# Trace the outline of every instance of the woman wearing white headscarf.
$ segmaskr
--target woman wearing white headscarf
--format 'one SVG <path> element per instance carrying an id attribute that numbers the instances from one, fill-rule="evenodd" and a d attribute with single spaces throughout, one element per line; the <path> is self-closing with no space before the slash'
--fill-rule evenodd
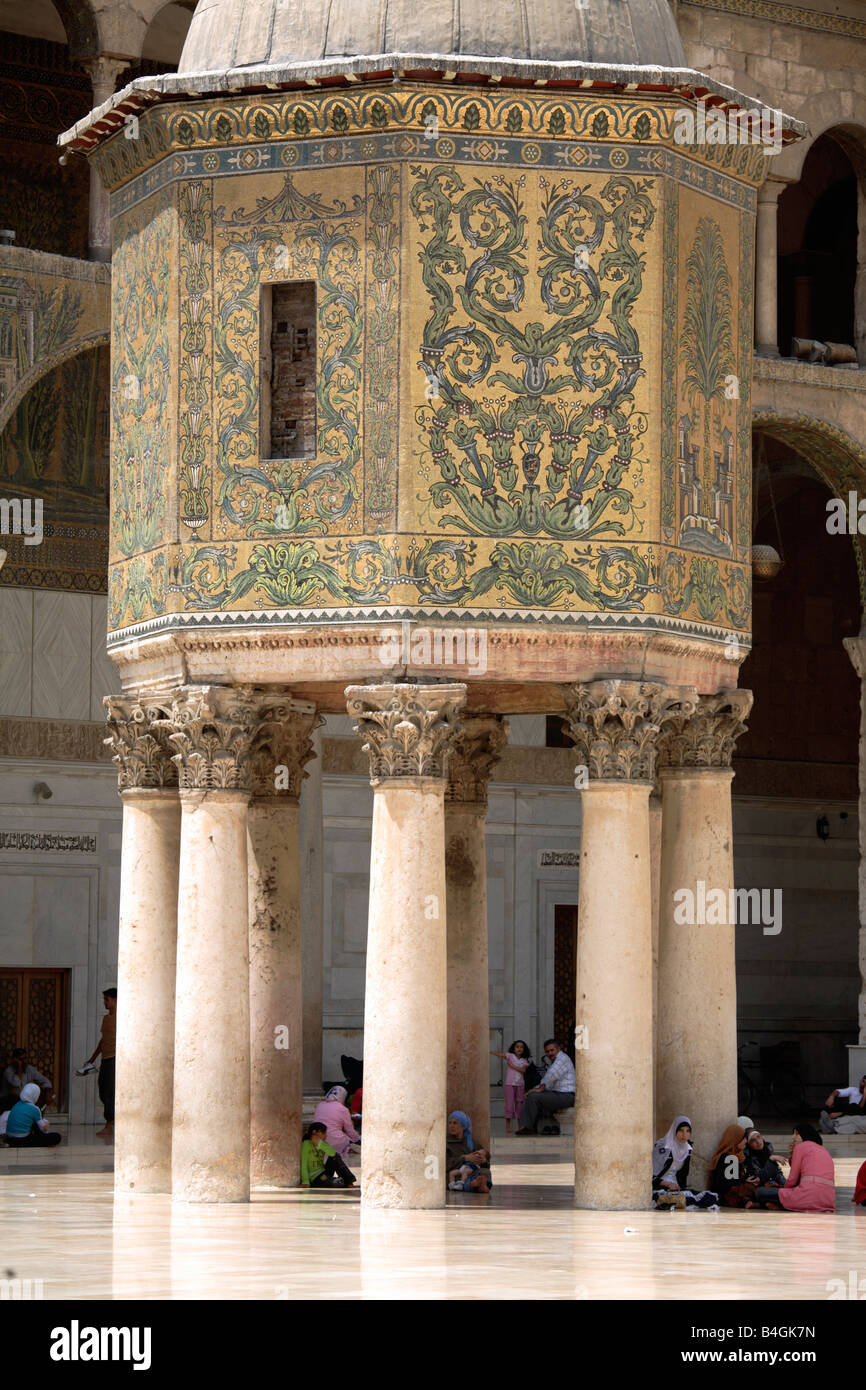
<path id="1" fill-rule="evenodd" d="M 20 1097 L 8 1113 L 5 1135 L 7 1144 L 13 1147 L 52 1147 L 60 1143 L 62 1136 L 59 1132 L 50 1133 L 48 1123 L 35 1103 L 40 1099 L 41 1087 L 35 1083 L 29 1083 L 21 1088 Z"/>
<path id="2" fill-rule="evenodd" d="M 346 1106 L 347 1089 L 339 1084 L 329 1090 L 324 1099 L 317 1105 L 314 1115 L 314 1121 L 324 1123 L 326 1127 L 326 1142 L 341 1156 L 347 1154 L 351 1142 L 358 1142 L 361 1138 L 353 1126 L 349 1112 Z"/>
<path id="3" fill-rule="evenodd" d="M 654 1204 L 659 1207 L 714 1209 L 719 1206 L 716 1194 L 708 1191 L 695 1191 L 687 1187 L 691 1150 L 691 1122 L 687 1116 L 679 1115 L 675 1120 L 664 1137 L 658 1140 L 652 1151 L 652 1192 Z"/>

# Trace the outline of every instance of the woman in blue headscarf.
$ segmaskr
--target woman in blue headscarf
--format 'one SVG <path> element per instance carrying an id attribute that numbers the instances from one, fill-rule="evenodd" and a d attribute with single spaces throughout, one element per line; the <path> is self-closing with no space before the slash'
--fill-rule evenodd
<path id="1" fill-rule="evenodd" d="M 470 1161 L 475 1170 L 472 1179 L 472 1187 L 465 1190 L 487 1192 L 492 1185 L 488 1154 L 485 1150 L 476 1149 L 473 1142 L 471 1119 L 465 1112 L 456 1110 L 448 1116 L 446 1146 L 446 1175 Z"/>

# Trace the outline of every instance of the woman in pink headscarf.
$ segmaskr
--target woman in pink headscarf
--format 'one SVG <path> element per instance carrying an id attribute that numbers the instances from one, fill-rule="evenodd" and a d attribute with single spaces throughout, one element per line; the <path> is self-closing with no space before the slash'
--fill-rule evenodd
<path id="1" fill-rule="evenodd" d="M 347 1099 L 347 1089 L 337 1084 L 330 1089 L 323 1100 L 317 1105 L 314 1115 L 314 1121 L 324 1123 L 326 1127 L 326 1142 L 341 1156 L 347 1153 L 351 1142 L 358 1142 L 361 1138 L 352 1125 L 351 1117 L 345 1103 Z"/>

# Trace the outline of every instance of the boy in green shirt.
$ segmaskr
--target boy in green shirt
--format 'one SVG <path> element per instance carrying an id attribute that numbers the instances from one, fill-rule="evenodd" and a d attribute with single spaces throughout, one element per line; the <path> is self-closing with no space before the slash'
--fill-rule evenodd
<path id="1" fill-rule="evenodd" d="M 326 1126 L 320 1122 L 313 1122 L 304 1135 L 301 1154 L 301 1186 L 349 1188 L 356 1185 L 357 1179 L 342 1159 L 325 1140 Z"/>

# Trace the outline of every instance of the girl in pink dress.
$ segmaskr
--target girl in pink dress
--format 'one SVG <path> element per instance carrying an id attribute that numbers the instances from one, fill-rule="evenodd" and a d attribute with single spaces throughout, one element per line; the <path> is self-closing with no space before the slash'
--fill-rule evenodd
<path id="1" fill-rule="evenodd" d="M 506 1134 L 511 1134 L 511 1119 L 519 1120 L 524 1098 L 525 1088 L 524 1074 L 531 1061 L 528 1045 L 522 1040 L 515 1040 L 506 1053 L 493 1050 L 490 1054 L 499 1057 L 506 1061 L 507 1067 L 505 1085 L 505 1102 Z"/>
<path id="2" fill-rule="evenodd" d="M 777 1199 L 783 1209 L 792 1211 L 835 1212 L 835 1199 L 834 1164 L 831 1156 L 823 1146 L 821 1136 L 811 1125 L 803 1123 L 795 1126 L 792 1142 L 790 1174 L 783 1188 L 777 1190 Z"/>

